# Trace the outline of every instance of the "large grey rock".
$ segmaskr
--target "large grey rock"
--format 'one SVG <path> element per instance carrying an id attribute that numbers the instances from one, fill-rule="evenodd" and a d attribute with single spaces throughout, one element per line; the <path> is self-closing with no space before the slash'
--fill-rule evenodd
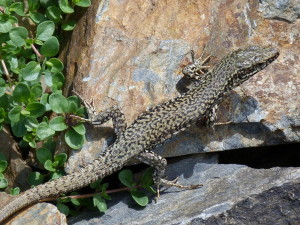
<path id="1" fill-rule="evenodd" d="M 169 166 L 167 172 L 168 178 L 172 179 L 180 175 L 179 183 L 188 184 L 196 184 L 200 183 L 204 184 L 203 188 L 192 190 L 181 190 L 172 187 L 162 192 L 158 204 L 153 202 L 144 208 L 137 207 L 127 194 L 119 194 L 113 197 L 113 201 L 109 202 L 110 207 L 104 215 L 97 213 L 87 213 L 76 218 L 70 218 L 69 224 L 83 225 L 94 224 L 148 224 L 146 225 L 156 224 L 243 224 L 243 218 L 247 218 L 249 224 L 276 224 L 281 224 L 273 222 L 282 221 L 294 223 L 300 220 L 297 216 L 300 210 L 299 198 L 300 178 L 300 168 L 292 168 L 252 169 L 246 166 L 238 165 L 225 165 L 215 164 L 216 160 L 215 156 L 207 157 L 204 159 L 201 156 L 184 159 Z M 276 203 L 284 205 L 273 205 Z M 203 163 L 205 159 L 208 163 Z M 281 213 L 276 212 L 281 209 Z"/>
<path id="2" fill-rule="evenodd" d="M 245 0 L 235 1 L 193 1 L 179 0 L 174 4 L 167 4 L 163 1 L 116 0 L 106 1 L 95 0 L 74 30 L 69 50 L 65 56 L 68 63 L 65 93 L 70 92 L 73 87 L 88 100 L 94 99 L 96 109 L 100 110 L 109 106 L 104 102 L 107 96 L 114 99 L 124 111 L 128 125 L 142 112 L 151 107 L 176 96 L 185 88 L 180 69 L 191 60 L 189 52 L 192 48 L 199 56 L 205 46 L 204 55 L 212 55 L 210 63 L 212 66 L 231 50 L 251 44 L 272 45 L 278 48 L 281 54 L 277 60 L 268 67 L 228 95 L 221 104 L 215 129 L 200 128 L 195 126 L 179 134 L 156 151 L 165 156 L 175 156 L 194 153 L 229 150 L 230 149 L 260 146 L 268 146 L 280 143 L 299 142 L 300 133 L 299 76 L 300 72 L 299 59 L 300 52 L 299 23 L 292 24 L 280 21 L 265 19 L 262 13 L 270 10 L 262 7 L 271 1 L 249 1 Z M 111 123 L 103 124 L 103 129 L 88 129 L 86 145 L 80 151 L 73 151 L 66 171 L 71 172 L 95 158 L 111 141 Z M 294 12 L 298 12 L 296 1 L 274 1 L 280 7 L 293 8 Z M 58 147 L 63 152 L 65 147 Z"/>

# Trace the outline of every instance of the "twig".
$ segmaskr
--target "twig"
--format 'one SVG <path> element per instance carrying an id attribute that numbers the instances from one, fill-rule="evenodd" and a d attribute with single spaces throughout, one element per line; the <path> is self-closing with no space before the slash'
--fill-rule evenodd
<path id="1" fill-rule="evenodd" d="M 60 197 L 54 198 L 46 198 L 39 201 L 41 202 L 50 201 L 54 201 L 58 199 L 58 198 L 63 199 L 68 199 L 66 198 L 75 199 L 79 199 L 91 197 L 95 195 L 97 193 L 102 193 L 100 192 L 96 192 L 94 193 L 84 194 L 80 195 L 76 195 Z M 106 192 L 107 194 L 119 192 L 124 191 L 128 191 L 133 188 L 139 188 L 142 186 L 136 186 L 129 188 L 130 187 L 125 187 L 111 190 L 107 190 Z"/>
<path id="2" fill-rule="evenodd" d="M 32 43 L 31 46 L 31 47 L 39 59 L 41 59 L 43 57 Z"/>
<path id="3" fill-rule="evenodd" d="M 1 60 L 1 63 L 4 70 L 4 73 L 8 81 L 11 82 L 12 80 L 10 77 L 9 73 L 6 66 L 5 62 L 2 58 Z"/>

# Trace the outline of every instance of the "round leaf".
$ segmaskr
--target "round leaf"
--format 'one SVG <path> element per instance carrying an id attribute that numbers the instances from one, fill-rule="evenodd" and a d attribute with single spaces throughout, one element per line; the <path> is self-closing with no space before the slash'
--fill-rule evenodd
<path id="1" fill-rule="evenodd" d="M 11 125 L 12 130 L 14 135 L 17 137 L 23 137 L 26 133 L 25 121 L 24 118 L 22 118 L 17 122 L 12 122 Z"/>
<path id="2" fill-rule="evenodd" d="M 47 17 L 55 23 L 57 23 L 61 22 L 62 18 L 62 13 L 59 7 L 52 5 L 47 8 L 46 13 Z"/>
<path id="3" fill-rule="evenodd" d="M 8 114 L 8 118 L 13 122 L 16 122 L 20 120 L 20 114 L 22 110 L 22 107 L 20 106 L 16 106 L 14 107 L 10 110 Z"/>
<path id="4" fill-rule="evenodd" d="M 37 130 L 36 132 L 38 137 L 42 140 L 43 140 L 55 134 L 55 131 L 49 127 L 49 125 L 45 122 L 43 122 L 38 125 Z"/>
<path id="5" fill-rule="evenodd" d="M 73 30 L 76 25 L 76 22 L 73 20 L 71 20 L 63 24 L 62 25 L 62 29 L 66 31 L 70 31 Z"/>
<path id="6" fill-rule="evenodd" d="M 6 179 L 5 178 L 1 178 L 3 179 L 0 179 L 0 188 L 4 188 L 8 186 L 8 183 Z"/>
<path id="7" fill-rule="evenodd" d="M 7 167 L 8 164 L 7 161 L 3 160 L 0 160 L 0 173 L 4 172 Z"/>
<path id="8" fill-rule="evenodd" d="M 20 188 L 18 187 L 14 187 L 16 188 L 12 188 L 10 191 L 10 195 L 18 195 L 20 192 Z"/>
<path id="9" fill-rule="evenodd" d="M 25 81 L 35 81 L 38 77 L 40 73 L 41 69 L 41 68 L 40 64 L 34 61 L 30 61 L 27 65 L 26 63 L 25 69 L 24 67 L 20 72 L 21 77 L 22 76 Z"/>
<path id="10" fill-rule="evenodd" d="M 32 87 L 31 88 L 31 92 L 34 96 L 35 100 L 36 99 L 42 96 L 43 92 L 42 87 L 40 84 L 37 84 Z"/>
<path id="11" fill-rule="evenodd" d="M 135 185 L 133 181 L 133 175 L 132 171 L 128 169 L 125 169 L 121 171 L 118 175 L 118 177 L 122 184 L 128 187 L 131 187 Z"/>
<path id="12" fill-rule="evenodd" d="M 56 205 L 59 211 L 67 216 L 68 216 L 70 211 L 68 206 L 64 204 L 60 203 L 59 203 Z"/>
<path id="13" fill-rule="evenodd" d="M 30 97 L 30 90 L 28 86 L 26 85 L 28 84 L 22 83 L 18 83 L 15 88 L 13 92 L 13 97 L 16 102 L 23 102 L 27 101 Z"/>
<path id="14" fill-rule="evenodd" d="M 40 103 L 36 102 L 32 103 L 29 103 L 26 108 L 26 111 L 27 109 L 30 113 L 30 117 L 31 116 L 36 118 L 42 116 L 46 111 L 46 109 L 44 105 Z"/>
<path id="15" fill-rule="evenodd" d="M 65 140 L 68 145 L 72 148 L 74 149 L 78 149 L 82 147 L 84 142 L 84 136 L 79 134 L 72 129 L 70 129 L 66 132 L 65 136 Z"/>
<path id="16" fill-rule="evenodd" d="M 28 180 L 29 184 L 34 185 L 35 185 L 35 186 L 43 183 L 44 176 L 38 172 L 33 172 L 29 174 Z"/>
<path id="17" fill-rule="evenodd" d="M 56 116 L 58 117 L 54 117 L 51 121 L 50 119 L 49 125 L 53 130 L 58 131 L 62 131 L 68 128 L 68 126 L 66 125 L 64 117 L 60 116 Z"/>
<path id="18" fill-rule="evenodd" d="M 0 33 L 5 33 L 9 32 L 12 28 L 12 25 L 10 21 L 8 20 L 1 20 L 0 18 Z"/>
<path id="19" fill-rule="evenodd" d="M 57 58 L 51 58 L 48 62 L 51 64 L 51 66 L 50 64 L 51 70 L 49 70 L 53 73 L 57 73 L 62 71 L 64 68 L 64 66 L 62 62 Z"/>
<path id="20" fill-rule="evenodd" d="M 26 28 L 19 26 L 21 27 L 16 27 L 12 28 L 9 32 L 9 36 L 14 45 L 18 46 L 19 47 L 24 45 L 25 44 L 25 40 L 28 36 L 28 32 Z"/>
<path id="21" fill-rule="evenodd" d="M 57 38 L 53 36 L 49 38 L 48 38 L 42 46 L 41 49 L 41 54 L 47 57 L 51 57 L 56 55 L 58 53 L 59 49 L 59 43 Z"/>
<path id="22" fill-rule="evenodd" d="M 37 35 L 36 37 L 38 40 L 45 41 L 50 38 L 53 34 L 55 29 L 55 26 L 53 22 L 48 20 L 49 21 L 45 21 L 39 24 L 37 28 Z"/>
<path id="23" fill-rule="evenodd" d="M 51 160 L 47 160 L 44 164 L 44 168 L 49 171 L 54 172 L 57 170 L 54 168 Z"/>
<path id="24" fill-rule="evenodd" d="M 78 126 L 73 126 L 73 128 L 77 133 L 81 135 L 85 135 L 86 132 L 85 127 L 82 123 L 80 124 L 76 125 Z"/>
<path id="25" fill-rule="evenodd" d="M 29 15 L 31 19 L 32 19 L 34 23 L 39 24 L 46 20 L 47 19 L 45 15 L 40 13 L 36 12 L 29 11 Z"/>
<path id="26" fill-rule="evenodd" d="M 64 113 L 68 111 L 68 102 L 66 98 L 62 95 L 58 93 L 52 93 L 49 98 L 49 103 L 53 111 L 57 113 Z"/>
<path id="27" fill-rule="evenodd" d="M 13 11 L 20 16 L 25 16 L 24 9 L 24 3 L 22 2 L 16 2 L 12 4 L 9 6 L 9 11 Z"/>
<path id="28" fill-rule="evenodd" d="M 52 154 L 51 151 L 46 148 L 38 148 L 36 151 L 36 156 L 39 162 L 43 165 L 44 165 L 47 160 L 52 160 L 53 156 L 52 158 Z"/>
<path id="29" fill-rule="evenodd" d="M 141 191 L 136 190 L 132 190 L 131 193 L 132 198 L 141 206 L 146 206 L 148 204 L 149 200 L 145 193 Z"/>
<path id="30" fill-rule="evenodd" d="M 59 6 L 61 10 L 65 13 L 73 13 L 74 11 L 74 10 L 68 0 L 59 0 Z"/>
<path id="31" fill-rule="evenodd" d="M 57 162 L 57 167 L 63 167 L 65 162 L 67 161 L 67 154 L 63 153 L 59 153 L 61 154 L 56 154 L 54 157 L 54 161 Z"/>
<path id="32" fill-rule="evenodd" d="M 95 194 L 93 197 L 93 202 L 94 206 L 96 206 L 100 212 L 105 212 L 107 209 L 107 205 L 105 201 L 101 196 L 100 194 Z"/>
<path id="33" fill-rule="evenodd" d="M 82 7 L 89 7 L 91 5 L 91 1 L 89 0 L 81 0 L 77 2 L 76 1 L 76 5 Z"/>

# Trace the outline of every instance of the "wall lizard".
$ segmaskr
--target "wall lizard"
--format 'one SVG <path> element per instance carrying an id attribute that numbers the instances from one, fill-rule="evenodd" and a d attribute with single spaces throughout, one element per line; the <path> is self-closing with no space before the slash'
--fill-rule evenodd
<path id="1" fill-rule="evenodd" d="M 136 158 L 145 163 L 149 164 L 155 168 L 153 179 L 156 184 L 167 185 L 189 188 L 194 188 L 199 186 L 183 186 L 167 180 L 162 179 L 166 165 L 166 160 L 152 152 L 155 146 L 162 143 L 169 138 L 175 133 L 188 126 L 200 119 L 211 114 L 222 98 L 229 91 L 242 83 L 264 68 L 278 57 L 279 53 L 276 49 L 269 47 L 251 46 L 231 52 L 223 58 L 211 71 L 201 75 L 204 61 L 196 61 L 183 69 L 183 73 L 191 78 L 196 79 L 194 87 L 185 93 L 171 100 L 150 109 L 142 114 L 126 129 L 124 116 L 116 105 L 106 110 L 95 116 L 89 113 L 90 121 L 94 124 L 101 124 L 112 118 L 117 136 L 116 141 L 102 153 L 100 157 L 95 160 L 79 171 L 48 182 L 37 186 L 24 192 L 17 197 L 0 210 L 0 221 L 1 223 L 10 216 L 27 206 L 38 202 L 43 199 L 56 196 L 79 189 L 122 168 L 131 158 Z"/>

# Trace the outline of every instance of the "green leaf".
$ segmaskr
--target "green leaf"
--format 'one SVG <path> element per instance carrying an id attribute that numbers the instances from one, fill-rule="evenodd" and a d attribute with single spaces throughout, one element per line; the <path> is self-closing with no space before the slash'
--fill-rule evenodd
<path id="1" fill-rule="evenodd" d="M 93 197 L 93 203 L 95 207 L 97 207 L 100 212 L 105 212 L 107 209 L 107 205 L 105 201 L 101 196 L 101 195 L 97 193 L 97 195 L 96 193 Z"/>
<path id="2" fill-rule="evenodd" d="M 54 172 L 53 173 L 51 177 L 51 180 L 57 179 L 65 175 L 65 173 L 63 171 L 59 170 L 58 170 Z"/>
<path id="3" fill-rule="evenodd" d="M 141 206 L 146 206 L 149 202 L 149 200 L 145 193 L 141 191 L 135 190 L 131 190 L 130 193 L 131 191 L 131 195 L 134 200 Z"/>
<path id="4" fill-rule="evenodd" d="M 157 193 L 156 192 L 152 187 L 153 183 L 154 185 L 153 178 L 153 168 L 151 167 L 149 168 L 147 168 L 145 172 L 144 172 L 142 177 L 141 180 L 140 185 L 144 188 L 148 190 L 153 193 Z"/>
<path id="5" fill-rule="evenodd" d="M 36 130 L 36 129 L 38 126 L 38 122 L 36 118 L 32 117 L 26 117 L 25 120 L 25 126 L 27 130 L 28 131 L 30 132 Z"/>
<path id="6" fill-rule="evenodd" d="M 58 53 L 59 49 L 59 43 L 57 38 L 53 36 L 49 38 L 45 41 L 45 42 L 41 47 L 41 54 L 47 57 L 51 57 L 56 55 Z"/>
<path id="7" fill-rule="evenodd" d="M 28 181 L 30 185 L 34 185 L 35 186 L 43 183 L 44 177 L 41 173 L 37 172 L 32 172 L 29 174 Z"/>
<path id="8" fill-rule="evenodd" d="M 41 69 L 41 68 L 40 64 L 34 61 L 30 61 L 30 62 L 26 64 L 25 68 L 24 68 L 20 71 L 20 75 L 22 76 L 25 81 L 35 81 L 38 77 L 40 73 Z"/>
<path id="9" fill-rule="evenodd" d="M 49 127 L 48 123 L 46 122 L 42 122 L 38 125 L 36 133 L 37 133 L 38 138 L 39 137 L 42 141 L 43 140 L 55 134 L 55 131 Z"/>
<path id="10" fill-rule="evenodd" d="M 66 31 L 70 31 L 74 29 L 76 25 L 76 22 L 74 20 L 70 20 L 70 21 L 65 22 L 67 23 L 62 24 L 62 29 Z"/>
<path id="11" fill-rule="evenodd" d="M 4 95 L 5 93 L 6 87 L 6 83 L 4 79 L 0 78 L 0 97 Z"/>
<path id="12" fill-rule="evenodd" d="M 57 116 L 50 120 L 49 125 L 53 130 L 58 131 L 62 131 L 68 128 L 68 127 L 65 122 L 65 118 L 61 116 Z"/>
<path id="13" fill-rule="evenodd" d="M 25 16 L 24 9 L 24 3 L 20 2 L 16 2 L 12 4 L 9 6 L 9 11 L 13 11 L 20 16 Z"/>
<path id="14" fill-rule="evenodd" d="M 29 15 L 32 20 L 34 23 L 38 24 L 42 23 L 42 22 L 47 20 L 47 17 L 43 14 L 37 12 L 33 12 L 29 11 Z"/>
<path id="15" fill-rule="evenodd" d="M 35 11 L 39 9 L 40 5 L 40 4 L 39 0 L 28 0 L 29 11 Z"/>
<path id="16" fill-rule="evenodd" d="M 132 171 L 128 169 L 125 169 L 119 172 L 118 177 L 122 184 L 128 187 L 136 186 L 135 185 L 133 181 L 133 175 Z"/>
<path id="17" fill-rule="evenodd" d="M 9 32 L 9 36 L 11 40 L 14 44 L 15 45 L 19 47 L 24 45 L 25 44 L 25 40 L 28 36 L 28 32 L 26 28 L 24 27 L 18 26 L 20 27 L 15 27 L 10 30 Z"/>
<path id="18" fill-rule="evenodd" d="M 5 178 L 1 178 L 3 179 L 0 179 L 0 188 L 6 188 L 8 185 L 8 183 L 6 179 Z"/>
<path id="19" fill-rule="evenodd" d="M 91 5 L 91 1 L 89 0 L 79 0 L 81 1 L 77 1 L 76 4 L 77 6 L 84 7 L 89 7 Z"/>
<path id="20" fill-rule="evenodd" d="M 45 63 L 51 68 L 50 70 L 52 73 L 56 73 L 61 72 L 64 68 L 64 66 L 62 62 L 57 58 L 52 58 Z"/>
<path id="21" fill-rule="evenodd" d="M 66 132 L 65 136 L 65 140 L 68 145 L 72 148 L 75 149 L 79 149 L 83 146 L 84 142 L 84 136 L 79 134 L 72 129 L 70 129 Z"/>
<path id="22" fill-rule="evenodd" d="M 48 20 L 41 23 L 37 26 L 37 33 L 36 37 L 38 40 L 45 41 L 51 37 L 52 37 L 53 34 L 55 30 L 55 24 L 51 21 Z"/>
<path id="23" fill-rule="evenodd" d="M 0 33 L 5 33 L 9 32 L 12 28 L 12 23 L 7 19 L 9 18 L 1 19 L 0 17 Z"/>
<path id="24" fill-rule="evenodd" d="M 59 6 L 61 10 L 65 13 L 73 13 L 74 11 L 74 10 L 68 0 L 59 0 Z"/>
<path id="25" fill-rule="evenodd" d="M 52 83 L 58 87 L 56 88 L 61 88 L 63 85 L 65 80 L 64 75 L 60 72 L 61 73 L 57 73 L 52 76 Z"/>
<path id="26" fill-rule="evenodd" d="M 32 103 L 29 103 L 26 108 L 26 111 L 27 109 L 30 113 L 30 116 L 37 118 L 43 115 L 46 111 L 46 109 L 44 105 L 40 103 L 36 102 Z"/>
<path id="27" fill-rule="evenodd" d="M 59 7 L 52 5 L 47 8 L 46 13 L 47 17 L 55 23 L 60 23 L 62 19 L 62 13 Z"/>
<path id="28" fill-rule="evenodd" d="M 31 88 L 31 92 L 34 96 L 35 100 L 36 99 L 42 96 L 43 92 L 41 84 L 37 84 L 32 87 Z"/>
<path id="29" fill-rule="evenodd" d="M 67 154 L 63 153 L 59 153 L 61 154 L 56 154 L 54 157 L 54 161 L 57 162 L 57 167 L 63 167 L 65 163 L 67 160 Z"/>
<path id="30" fill-rule="evenodd" d="M 13 122 L 16 122 L 20 120 L 20 115 L 22 108 L 21 106 L 16 106 L 14 107 L 10 110 L 8 114 L 8 118 Z"/>
<path id="31" fill-rule="evenodd" d="M 17 137 L 22 137 L 26 134 L 27 130 L 26 132 L 25 121 L 25 119 L 21 117 L 21 119 L 20 120 L 16 122 L 12 122 L 11 125 L 12 130 L 13 134 Z"/>
<path id="32" fill-rule="evenodd" d="M 81 123 L 76 126 L 71 127 L 79 134 L 81 135 L 85 135 L 86 131 L 85 126 Z"/>
<path id="33" fill-rule="evenodd" d="M 0 124 L 4 121 L 6 117 L 6 113 L 4 109 L 2 108 L 0 108 Z M 1 128 L 0 131 L 2 130 Z"/>
<path id="34" fill-rule="evenodd" d="M 51 160 L 47 160 L 44 164 L 44 168 L 49 171 L 54 172 L 57 170 L 53 167 L 53 164 Z"/>
<path id="35" fill-rule="evenodd" d="M 14 187 L 16 188 L 12 188 L 10 191 L 10 195 L 18 195 L 20 192 L 20 188 L 18 187 Z"/>
<path id="36" fill-rule="evenodd" d="M 59 211 L 67 216 L 68 216 L 70 212 L 69 207 L 64 204 L 60 203 L 59 203 L 56 205 Z"/>
<path id="37" fill-rule="evenodd" d="M 14 91 L 13 92 L 13 97 L 14 101 L 19 102 L 26 102 L 30 97 L 30 90 L 27 84 L 23 83 L 18 83 L 15 87 Z"/>
<path id="38" fill-rule="evenodd" d="M 44 165 L 47 160 L 50 160 L 51 161 L 53 157 L 51 151 L 49 149 L 45 148 L 41 147 L 43 148 L 38 148 L 36 151 L 36 156 L 39 162 L 43 165 Z"/>
<path id="39" fill-rule="evenodd" d="M 61 94 L 57 93 L 52 93 L 49 98 L 49 103 L 53 111 L 57 113 L 66 113 L 68 110 L 68 102 L 66 98 Z"/>
<path id="40" fill-rule="evenodd" d="M 4 172 L 6 169 L 8 165 L 7 161 L 4 160 L 0 160 L 0 173 Z"/>

